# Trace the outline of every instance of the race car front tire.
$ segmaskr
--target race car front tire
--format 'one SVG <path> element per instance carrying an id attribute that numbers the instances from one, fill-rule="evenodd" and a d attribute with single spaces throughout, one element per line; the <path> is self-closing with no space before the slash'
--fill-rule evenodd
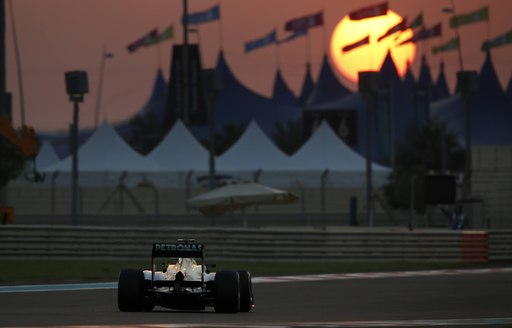
<path id="1" fill-rule="evenodd" d="M 214 306 L 215 312 L 222 313 L 235 313 L 239 311 L 240 305 L 240 278 L 238 272 L 232 271 L 221 271 L 216 273 L 215 277 L 214 294 Z"/>
<path id="2" fill-rule="evenodd" d="M 251 276 L 250 272 L 241 270 L 242 271 L 238 271 L 239 276 L 240 280 L 240 305 L 239 312 L 248 312 L 252 309 L 253 305 L 253 301 L 252 286 Z"/>
<path id="3" fill-rule="evenodd" d="M 120 272 L 118 283 L 118 307 L 120 311 L 126 312 L 147 311 L 153 308 L 149 301 L 145 299 L 144 290 L 144 275 L 142 270 L 126 269 Z"/>

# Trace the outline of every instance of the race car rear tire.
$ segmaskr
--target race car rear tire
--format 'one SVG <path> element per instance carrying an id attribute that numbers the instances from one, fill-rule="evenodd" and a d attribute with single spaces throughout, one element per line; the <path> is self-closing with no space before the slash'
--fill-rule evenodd
<path id="1" fill-rule="evenodd" d="M 216 273 L 215 277 L 214 294 L 214 306 L 215 312 L 224 313 L 235 313 L 239 311 L 240 305 L 240 278 L 238 272 L 232 271 L 222 271 Z"/>
<path id="2" fill-rule="evenodd" d="M 151 310 L 152 308 L 147 300 L 145 300 L 144 289 L 144 275 L 141 270 L 125 269 L 120 272 L 118 283 L 118 307 L 120 311 L 127 312 L 144 311 Z"/>
<path id="3" fill-rule="evenodd" d="M 253 305 L 252 283 L 251 276 L 250 272 L 241 270 L 242 271 L 238 271 L 239 276 L 240 280 L 240 305 L 239 312 L 248 312 L 252 309 Z"/>

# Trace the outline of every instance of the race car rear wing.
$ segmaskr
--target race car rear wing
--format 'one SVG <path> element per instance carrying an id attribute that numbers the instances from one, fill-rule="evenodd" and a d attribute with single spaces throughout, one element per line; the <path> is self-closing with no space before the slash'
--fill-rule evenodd
<path id="1" fill-rule="evenodd" d="M 205 271 L 204 258 L 204 245 L 200 243 L 196 243 L 194 239 L 178 239 L 176 243 L 153 243 L 151 265 L 152 269 L 151 282 L 151 290 L 155 286 L 167 286 L 166 282 L 155 282 L 154 278 L 155 276 L 155 263 L 154 259 L 163 257 L 174 258 L 201 258 L 201 280 L 199 284 L 200 287 L 204 287 L 204 275 Z M 198 283 L 191 283 L 189 287 L 197 287 Z"/>
<path id="2" fill-rule="evenodd" d="M 204 250 L 204 245 L 199 243 L 191 242 L 179 242 L 175 243 L 157 243 L 153 244 L 152 253 L 153 258 L 160 257 L 193 258 L 203 258 Z"/>

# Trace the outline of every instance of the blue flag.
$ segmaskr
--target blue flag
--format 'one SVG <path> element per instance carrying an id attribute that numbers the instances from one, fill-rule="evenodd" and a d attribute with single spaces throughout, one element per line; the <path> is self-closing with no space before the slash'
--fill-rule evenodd
<path id="1" fill-rule="evenodd" d="M 215 6 L 207 10 L 199 12 L 189 14 L 187 17 L 187 23 L 191 25 L 206 23 L 212 21 L 221 19 L 220 18 L 220 7 L 219 5 L 215 5 Z M 185 23 L 185 17 L 182 17 L 182 23 Z"/>
<path id="2" fill-rule="evenodd" d="M 306 36 L 307 34 L 307 30 L 299 30 L 289 35 L 283 39 L 280 40 L 276 43 L 281 44 L 286 43 L 291 41 L 297 38 L 297 37 Z"/>
<path id="3" fill-rule="evenodd" d="M 251 51 L 265 46 L 273 43 L 277 43 L 277 33 L 275 29 L 263 37 L 256 40 L 245 43 L 245 51 L 246 53 Z"/>

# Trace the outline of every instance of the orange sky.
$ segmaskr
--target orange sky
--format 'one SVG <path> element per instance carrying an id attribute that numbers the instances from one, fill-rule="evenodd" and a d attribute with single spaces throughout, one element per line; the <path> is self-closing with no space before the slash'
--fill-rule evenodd
<path id="1" fill-rule="evenodd" d="M 79 69 L 88 71 L 90 92 L 81 106 L 80 127 L 93 125 L 99 77 L 100 59 L 103 46 L 115 55 L 106 64 L 101 117 L 116 122 L 128 118 L 139 110 L 148 99 L 158 67 L 162 67 L 168 79 L 171 42 L 164 43 L 159 47 L 144 48 L 130 55 L 125 46 L 156 26 L 163 29 L 171 23 L 175 24 L 175 43 L 181 43 L 182 30 L 179 24 L 182 12 L 182 0 L 13 0 L 21 55 L 27 123 L 41 131 L 54 130 L 67 130 L 72 120 L 72 106 L 65 93 L 64 71 Z M 189 0 L 190 12 L 207 9 L 217 3 L 221 4 L 221 24 L 214 22 L 199 26 L 203 65 L 207 69 L 214 66 L 220 47 L 220 33 L 227 61 L 240 81 L 259 94 L 270 96 L 277 63 L 275 46 L 270 46 L 245 54 L 243 50 L 244 43 L 262 36 L 277 26 L 279 37 L 285 36 L 283 26 L 287 20 L 324 10 L 325 27 L 311 30 L 311 58 L 313 78 L 317 77 L 321 60 L 333 28 L 349 11 L 380 2 L 379 0 Z M 490 24 L 480 23 L 461 27 L 462 49 L 465 69 L 480 70 L 484 56 L 479 47 L 487 36 L 493 37 L 512 29 L 512 0 L 454 0 L 457 12 L 462 13 L 478 9 L 486 4 L 490 5 Z M 418 44 L 416 58 L 413 64 L 413 72 L 417 78 L 421 55 L 426 53 L 434 80 L 437 76 L 440 59 L 444 59 L 450 86 L 453 90 L 455 73 L 458 69 L 457 51 L 435 56 L 431 56 L 431 47 L 451 38 L 455 33 L 448 25 L 448 15 L 441 12 L 442 8 L 450 6 L 451 0 L 412 1 L 408 0 L 389 0 L 390 9 L 411 20 L 423 9 L 425 23 L 430 26 L 443 21 L 443 37 Z M 301 38 L 280 47 L 281 68 L 284 77 L 293 91 L 298 94 L 304 76 L 306 55 L 305 38 Z M 6 23 L 7 75 L 7 88 L 13 95 L 14 125 L 20 125 L 19 97 L 10 16 Z M 493 60 L 503 86 L 506 87 L 512 72 L 512 44 L 492 51 Z M 357 86 L 338 73 L 339 80 L 353 91 Z M 190 41 L 198 41 L 197 35 L 190 35 Z"/>

